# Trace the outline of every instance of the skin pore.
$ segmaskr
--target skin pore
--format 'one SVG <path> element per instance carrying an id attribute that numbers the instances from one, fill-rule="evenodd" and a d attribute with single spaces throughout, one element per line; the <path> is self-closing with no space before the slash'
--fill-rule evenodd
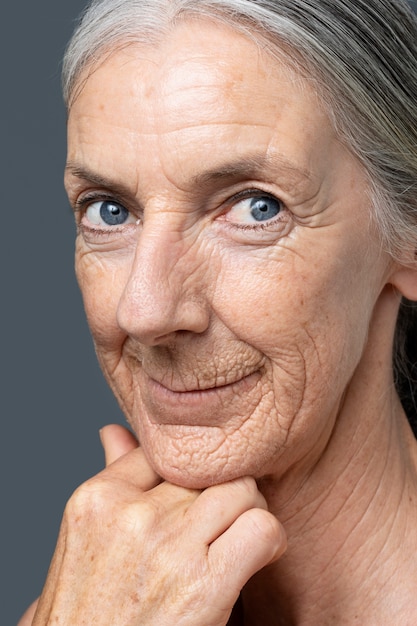
<path id="1" fill-rule="evenodd" d="M 184 25 L 157 51 L 131 48 L 114 55 L 93 73 L 70 111 L 67 185 L 80 230 L 77 240 L 77 272 L 100 362 L 110 383 L 157 471 L 167 479 L 197 489 L 244 474 L 280 473 L 307 455 L 320 453 L 334 421 L 340 400 L 365 345 L 371 311 L 385 280 L 387 261 L 370 235 L 369 201 L 360 168 L 338 141 L 314 94 L 285 68 L 260 55 L 253 43 L 231 33 L 225 43 L 222 29 L 201 28 L 201 44 L 196 46 L 194 35 Z M 130 211 L 124 224 L 109 227 L 99 215 L 100 203 L 110 200 Z M 251 215 L 250 200 L 266 198 L 272 218 L 257 223 Z M 242 73 L 240 58 L 251 59 Z"/>
<path id="2" fill-rule="evenodd" d="M 370 218 L 370 199 L 363 169 L 338 139 L 313 89 L 290 69 L 260 51 L 253 42 L 223 26 L 209 22 L 182 23 L 157 47 L 130 46 L 111 55 L 90 75 L 70 110 L 68 130 L 69 143 L 66 185 L 78 225 L 76 268 L 100 364 L 135 433 L 152 468 L 166 481 L 182 488 L 199 490 L 244 476 L 254 476 L 271 512 L 282 522 L 289 538 L 286 555 L 251 578 L 242 595 L 246 624 L 413 624 L 417 618 L 417 605 L 410 606 L 417 574 L 411 556 L 416 550 L 416 531 L 409 528 L 410 509 L 415 520 L 416 455 L 414 442 L 392 384 L 391 349 L 403 272 L 382 251 Z"/>

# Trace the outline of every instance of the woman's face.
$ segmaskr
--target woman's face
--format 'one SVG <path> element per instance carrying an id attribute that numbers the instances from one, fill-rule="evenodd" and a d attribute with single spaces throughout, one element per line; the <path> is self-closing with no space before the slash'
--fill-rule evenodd
<path id="1" fill-rule="evenodd" d="M 184 486 L 201 487 L 243 475 L 281 474 L 304 459 L 317 457 L 329 437 L 347 385 L 364 349 L 371 316 L 386 276 L 387 263 L 370 224 L 367 186 L 359 165 L 338 140 L 311 87 L 281 63 L 265 55 L 253 42 L 225 27 L 206 22 L 182 23 L 157 48 L 132 46 L 113 54 L 88 78 L 71 109 L 69 119 L 69 149 L 66 184 L 78 225 L 76 269 L 101 366 L 153 466 L 164 478 Z"/>

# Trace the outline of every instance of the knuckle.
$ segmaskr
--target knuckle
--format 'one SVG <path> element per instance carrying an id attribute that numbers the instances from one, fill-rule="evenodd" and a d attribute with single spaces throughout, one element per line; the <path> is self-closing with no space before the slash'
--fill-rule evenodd
<path id="1" fill-rule="evenodd" d="M 248 519 L 252 533 L 258 538 L 269 544 L 270 543 L 282 542 L 283 538 L 281 526 L 274 515 L 262 509 L 251 509 L 248 513 Z"/>
<path id="2" fill-rule="evenodd" d="M 109 500 L 109 486 L 106 481 L 98 478 L 93 478 L 80 485 L 73 493 L 66 506 L 65 513 L 67 520 L 77 522 L 81 519 L 97 517 L 102 515 L 104 509 L 108 506 Z"/>
<path id="3" fill-rule="evenodd" d="M 130 488 L 125 489 L 120 485 L 101 477 L 94 477 L 77 488 L 67 504 L 66 511 L 66 519 L 71 525 L 88 524 L 92 526 L 98 526 L 102 529 L 106 526 L 130 536 L 142 535 L 156 529 L 162 517 L 160 504 L 149 496 L 145 497 L 139 493 L 131 493 Z"/>
<path id="4" fill-rule="evenodd" d="M 133 503 L 126 507 L 123 507 L 123 511 L 119 523 L 123 525 L 123 528 L 129 532 L 129 534 L 140 535 L 147 535 L 151 532 L 156 533 L 161 517 L 160 510 L 156 503 L 151 499 L 142 499 Z"/>

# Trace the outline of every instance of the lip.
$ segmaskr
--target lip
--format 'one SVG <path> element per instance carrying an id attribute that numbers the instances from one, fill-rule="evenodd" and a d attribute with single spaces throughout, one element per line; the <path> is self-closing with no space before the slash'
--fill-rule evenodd
<path id="1" fill-rule="evenodd" d="M 147 376 L 150 384 L 160 388 L 162 392 L 167 394 L 186 398 L 188 397 L 192 398 L 193 396 L 202 397 L 207 394 L 216 393 L 223 391 L 227 391 L 228 388 L 232 388 L 236 386 L 244 385 L 249 379 L 257 374 L 256 370 L 232 382 L 219 385 L 210 386 L 206 388 L 186 389 L 172 389 L 161 383 L 149 376 Z"/>
<path id="2" fill-rule="evenodd" d="M 161 424 L 206 425 L 214 426 L 229 420 L 235 413 L 233 406 L 241 401 L 242 397 L 250 395 L 261 377 L 261 373 L 259 369 L 232 382 L 203 389 L 170 389 L 142 371 L 141 400 L 145 406 L 147 415 L 151 422 Z"/>

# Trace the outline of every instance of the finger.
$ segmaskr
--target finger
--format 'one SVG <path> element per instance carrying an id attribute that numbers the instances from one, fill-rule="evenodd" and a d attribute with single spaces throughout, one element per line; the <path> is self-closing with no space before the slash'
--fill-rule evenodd
<path id="1" fill-rule="evenodd" d="M 104 427 L 100 430 L 100 437 L 104 448 L 106 463 L 106 472 L 110 472 L 115 478 L 124 480 L 144 491 L 151 489 L 160 483 L 161 479 L 152 468 L 146 458 L 135 437 L 128 429 L 116 424 L 112 424 Z"/>
<path id="2" fill-rule="evenodd" d="M 209 548 L 209 558 L 216 574 L 230 579 L 230 572 L 233 572 L 233 584 L 237 587 L 229 589 L 231 593 L 238 594 L 243 587 L 253 575 L 267 565 L 279 559 L 285 551 L 287 546 L 286 535 L 282 526 L 272 514 L 262 509 L 250 509 L 242 514 Z"/>
<path id="3" fill-rule="evenodd" d="M 238 517 L 248 510 L 254 508 L 267 509 L 267 503 L 257 487 L 256 482 L 252 477 L 243 477 L 236 480 L 214 486 L 206 489 L 194 503 L 187 514 L 194 520 L 193 528 L 200 539 L 203 538 L 207 545 L 212 543 L 232 525 Z"/>
<path id="4" fill-rule="evenodd" d="M 154 470 L 148 461 L 141 447 L 137 447 L 117 459 L 104 470 L 97 475 L 97 479 L 106 475 L 106 480 L 113 479 L 117 481 L 121 481 L 134 487 L 142 491 L 148 491 L 161 483 L 162 479 Z"/>
<path id="5" fill-rule="evenodd" d="M 176 485 L 163 481 L 162 481 L 148 494 L 156 508 L 160 507 L 163 510 L 170 510 L 181 509 L 184 513 L 186 515 L 191 506 L 200 495 L 202 491 Z M 190 526 L 198 526 L 199 522 L 195 520 L 193 515 L 192 517 Z M 201 543 L 202 532 L 195 532 L 198 542 Z"/>
<path id="6" fill-rule="evenodd" d="M 33 620 L 39 600 L 35 600 L 29 607 L 19 621 L 17 626 L 31 626 L 33 621 Z"/>
<path id="7" fill-rule="evenodd" d="M 104 427 L 100 430 L 100 438 L 103 446 L 105 457 L 106 467 L 125 454 L 138 447 L 138 443 L 135 437 L 128 429 L 116 424 L 112 424 Z"/>

